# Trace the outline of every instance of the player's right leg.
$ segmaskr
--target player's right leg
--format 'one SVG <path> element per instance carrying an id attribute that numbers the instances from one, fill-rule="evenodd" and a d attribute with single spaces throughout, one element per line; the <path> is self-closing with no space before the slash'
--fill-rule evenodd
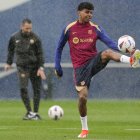
<path id="1" fill-rule="evenodd" d="M 31 107 L 30 103 L 30 99 L 29 98 L 27 89 L 28 83 L 29 73 L 25 72 L 23 69 L 18 67 L 18 74 L 20 85 L 21 98 L 27 111 L 27 112 L 23 118 L 25 120 L 30 120 L 32 116 L 33 116 Z"/>
<path id="2" fill-rule="evenodd" d="M 88 134 L 88 130 L 87 119 L 87 98 L 88 90 L 87 86 L 80 87 L 76 86 L 76 88 L 78 92 L 79 100 L 78 107 L 80 115 L 81 123 L 82 127 L 82 131 L 81 132 L 78 136 L 78 138 L 86 138 Z"/>

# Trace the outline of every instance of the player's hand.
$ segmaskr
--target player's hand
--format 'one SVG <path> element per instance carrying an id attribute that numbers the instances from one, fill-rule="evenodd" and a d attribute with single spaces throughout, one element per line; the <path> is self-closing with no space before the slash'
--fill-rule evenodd
<path id="1" fill-rule="evenodd" d="M 7 64 L 5 64 L 4 69 L 5 71 L 9 71 L 7 70 L 11 69 L 11 65 Z"/>
<path id="2" fill-rule="evenodd" d="M 62 69 L 59 69 L 59 70 L 55 68 L 55 76 L 56 74 L 58 78 L 59 76 L 59 78 L 63 76 L 63 72 Z"/>
<path id="3" fill-rule="evenodd" d="M 37 76 L 40 76 L 42 80 L 46 80 L 46 76 L 44 70 L 39 68 L 37 72 Z"/>

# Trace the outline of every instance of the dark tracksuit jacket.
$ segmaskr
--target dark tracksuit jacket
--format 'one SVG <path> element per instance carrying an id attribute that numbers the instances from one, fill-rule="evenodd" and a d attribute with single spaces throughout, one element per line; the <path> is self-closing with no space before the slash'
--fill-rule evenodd
<path id="1" fill-rule="evenodd" d="M 7 64 L 10 64 L 10 66 L 13 62 L 14 55 L 15 53 L 15 58 L 17 67 L 31 67 L 38 68 L 43 66 L 44 62 L 42 47 L 41 42 L 39 38 L 35 33 L 31 32 L 31 33 L 28 37 L 24 35 L 21 31 L 14 33 L 11 37 L 9 41 L 8 47 L 8 51 Z"/>

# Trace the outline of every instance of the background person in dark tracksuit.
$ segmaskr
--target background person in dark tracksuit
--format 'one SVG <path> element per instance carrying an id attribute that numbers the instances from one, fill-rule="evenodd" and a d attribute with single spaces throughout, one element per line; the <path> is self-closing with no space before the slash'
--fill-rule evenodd
<path id="1" fill-rule="evenodd" d="M 39 106 L 40 100 L 41 80 L 42 79 L 46 79 L 43 66 L 44 65 L 44 61 L 42 47 L 41 41 L 38 36 L 34 33 L 32 31 L 32 22 L 31 20 L 26 18 L 26 19 L 23 20 L 21 26 L 21 30 L 17 32 L 12 35 L 9 41 L 8 50 L 7 63 L 6 61 L 5 70 L 6 70 L 10 69 L 13 62 L 14 55 L 15 53 L 16 59 L 16 63 L 17 67 L 20 86 L 21 97 L 26 108 L 27 112 L 23 119 L 26 120 L 31 120 L 29 119 L 36 120 L 42 119 L 41 118 L 38 113 Z M 34 93 L 33 101 L 34 105 L 34 107 L 33 112 L 30 103 L 30 99 L 29 99 L 27 87 L 28 87 L 28 81 L 30 78 L 32 85 Z"/>

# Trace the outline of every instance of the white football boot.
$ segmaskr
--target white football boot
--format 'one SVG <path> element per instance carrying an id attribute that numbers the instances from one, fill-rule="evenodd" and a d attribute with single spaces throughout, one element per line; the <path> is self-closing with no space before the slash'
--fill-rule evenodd
<path id="1" fill-rule="evenodd" d="M 31 112 L 27 112 L 25 116 L 24 115 L 23 120 L 32 120 L 35 116 L 36 114 L 35 113 L 30 111 Z"/>

